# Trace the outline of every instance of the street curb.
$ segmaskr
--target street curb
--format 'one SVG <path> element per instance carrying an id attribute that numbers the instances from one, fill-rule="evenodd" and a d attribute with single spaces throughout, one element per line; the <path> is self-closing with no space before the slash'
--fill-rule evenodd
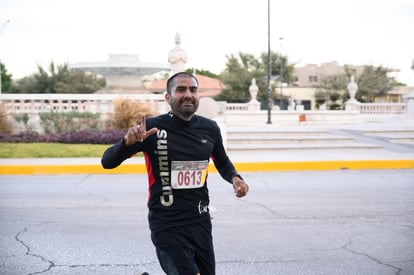
<path id="1" fill-rule="evenodd" d="M 324 161 L 284 161 L 262 162 L 235 162 L 234 164 L 238 172 L 264 172 L 287 171 L 318 170 L 344 170 L 348 169 L 353 170 L 376 169 L 414 169 L 414 160 L 407 159 L 401 160 L 346 160 Z M 116 168 L 112 169 L 103 169 L 100 164 L 82 164 L 78 165 L 68 164 L 36 164 L 32 165 L 28 164 L 21 164 L 17 165 L 4 165 L 0 166 L 0 175 L 40 175 L 63 174 L 142 174 L 147 173 L 145 164 L 123 164 Z M 211 162 L 209 165 L 209 172 L 217 173 L 217 170 Z"/>

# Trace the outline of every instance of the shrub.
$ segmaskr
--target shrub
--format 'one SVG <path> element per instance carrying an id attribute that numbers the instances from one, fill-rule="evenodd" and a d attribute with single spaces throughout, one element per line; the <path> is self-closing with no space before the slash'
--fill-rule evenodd
<path id="1" fill-rule="evenodd" d="M 125 130 L 137 124 L 140 120 L 142 115 L 150 116 L 154 115 L 150 108 L 148 104 L 145 103 L 132 101 L 128 99 L 119 99 L 114 102 L 114 113 L 112 119 L 108 119 L 108 128 L 116 128 Z"/>
<path id="2" fill-rule="evenodd" d="M 28 113 L 25 113 L 21 114 L 14 114 L 13 117 L 17 122 L 23 122 L 24 125 L 27 125 L 29 118 L 29 117 Z"/>
<path id="3" fill-rule="evenodd" d="M 6 134 L 10 134 L 12 131 L 11 125 L 10 124 L 8 120 L 7 112 L 3 104 L 0 104 L 0 133 Z"/>
<path id="4" fill-rule="evenodd" d="M 15 143 L 27 143 L 38 142 L 39 136 L 40 135 L 36 132 L 30 131 L 25 131 L 27 132 L 22 132 L 18 134 L 0 134 L 0 142 Z"/>
<path id="5" fill-rule="evenodd" d="M 18 128 L 21 129 L 21 126 L 23 126 L 23 129 L 27 130 L 29 129 L 28 124 L 28 122 L 30 118 L 28 113 L 24 113 L 20 114 L 16 113 L 12 115 L 14 119 L 18 124 Z"/>
<path id="6" fill-rule="evenodd" d="M 332 110 L 341 110 L 342 106 L 342 105 L 336 103 L 332 103 L 329 105 L 329 109 Z"/>
<path id="7" fill-rule="evenodd" d="M 45 133 L 49 134 L 56 133 L 68 133 L 78 131 L 85 131 L 98 130 L 100 114 L 99 113 L 81 112 L 74 111 L 68 112 L 52 112 L 54 111 L 45 113 L 46 112 L 38 113 Z"/>
<path id="8" fill-rule="evenodd" d="M 57 143 L 80 144 L 113 144 L 121 140 L 126 133 L 126 130 L 112 129 L 111 130 L 101 131 L 81 131 L 70 133 L 51 134 L 47 134 L 41 135 L 36 132 L 30 131 L 24 132 L 17 134 L 0 134 L 0 142 L 13 143 L 27 143 L 44 142 Z"/>
<path id="9" fill-rule="evenodd" d="M 98 131 L 82 131 L 70 133 L 55 134 L 49 135 L 43 135 L 39 137 L 39 142 L 53 142 L 73 144 L 113 144 L 121 140 L 126 133 L 126 131 L 122 130 L 114 129 L 103 131 L 102 132 Z"/>

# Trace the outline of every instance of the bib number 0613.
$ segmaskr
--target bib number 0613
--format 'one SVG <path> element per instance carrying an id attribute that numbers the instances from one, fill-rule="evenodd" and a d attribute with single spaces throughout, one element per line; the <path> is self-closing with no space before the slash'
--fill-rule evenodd
<path id="1" fill-rule="evenodd" d="M 208 160 L 202 161 L 172 161 L 171 168 L 171 184 L 172 188 L 177 189 L 186 189 L 199 188 L 203 187 L 207 176 Z"/>
<path id="2" fill-rule="evenodd" d="M 182 185 L 189 186 L 197 186 L 202 184 L 201 180 L 202 172 L 200 171 L 179 171 L 177 175 L 177 182 L 178 186 L 184 186 Z"/>

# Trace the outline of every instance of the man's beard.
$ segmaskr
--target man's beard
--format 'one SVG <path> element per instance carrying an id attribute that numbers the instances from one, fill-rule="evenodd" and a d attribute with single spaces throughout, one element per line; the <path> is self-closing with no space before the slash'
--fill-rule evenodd
<path id="1" fill-rule="evenodd" d="M 195 114 L 198 108 L 198 103 L 196 102 L 191 102 L 192 105 L 193 103 L 193 108 L 189 109 L 189 108 L 182 107 L 183 103 L 184 102 L 180 102 L 178 106 L 172 102 L 171 106 L 175 106 L 176 107 L 172 108 L 173 113 L 177 113 L 186 118 L 189 118 Z"/>

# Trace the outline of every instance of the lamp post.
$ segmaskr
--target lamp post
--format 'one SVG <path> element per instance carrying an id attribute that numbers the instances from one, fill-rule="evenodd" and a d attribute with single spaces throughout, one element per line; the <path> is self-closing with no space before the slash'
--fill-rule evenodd
<path id="1" fill-rule="evenodd" d="M 267 70 L 267 92 L 268 98 L 267 111 L 267 124 L 271 124 L 271 110 L 272 106 L 271 91 L 270 87 L 271 69 L 271 61 L 270 42 L 270 0 L 268 0 L 268 52 L 267 59 L 268 63 Z"/>
<path id="2" fill-rule="evenodd" d="M 2 74 L 1 65 L 0 66 L 0 95 L 2 92 Z M 6 26 L 6 24 L 10 22 L 10 20 L 8 20 L 4 22 L 0 30 L 0 35 L 1 35 L 3 31 Z M 0 63 L 1 63 L 1 59 L 0 58 Z"/>
<path id="3" fill-rule="evenodd" d="M 280 48 L 281 46 L 280 55 L 280 103 L 280 110 L 284 109 L 283 108 L 283 59 L 282 54 L 283 38 L 279 38 L 280 42 Z"/>

